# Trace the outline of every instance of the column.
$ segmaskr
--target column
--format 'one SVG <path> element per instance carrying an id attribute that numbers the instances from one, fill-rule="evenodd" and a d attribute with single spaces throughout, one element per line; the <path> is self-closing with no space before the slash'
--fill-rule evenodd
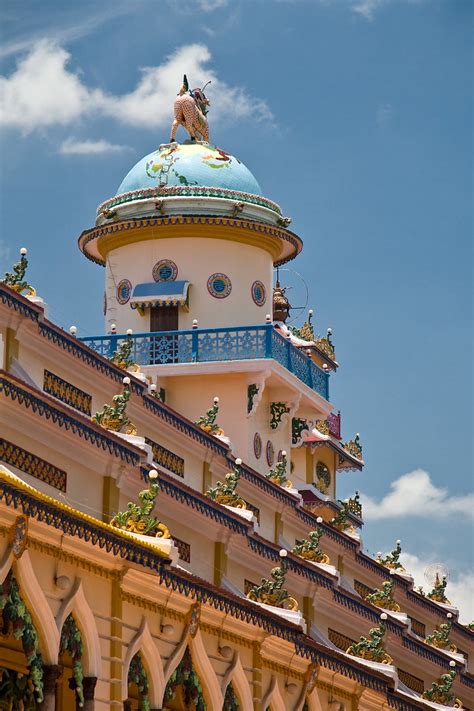
<path id="1" fill-rule="evenodd" d="M 57 680 L 61 675 L 63 670 L 60 665 L 43 665 L 43 701 L 37 705 L 37 708 L 42 711 L 55 711 L 56 707 L 56 697 L 55 693 Z"/>

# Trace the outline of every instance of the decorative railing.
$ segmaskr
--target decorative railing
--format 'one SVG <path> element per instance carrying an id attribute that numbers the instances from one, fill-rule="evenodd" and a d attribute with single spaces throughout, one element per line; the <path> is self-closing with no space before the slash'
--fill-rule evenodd
<path id="1" fill-rule="evenodd" d="M 328 374 L 313 362 L 308 356 L 275 330 L 271 324 L 256 326 L 231 327 L 215 329 L 198 329 L 175 331 L 138 333 L 130 336 L 114 334 L 81 338 L 82 342 L 86 344 L 104 357 L 109 359 L 126 338 L 131 338 L 133 343 L 130 357 L 139 365 L 155 365 L 181 363 L 206 362 L 272 358 L 282 365 L 300 380 L 327 400 L 329 396 L 328 389 Z"/>
<path id="2" fill-rule="evenodd" d="M 329 433 L 336 438 L 340 440 L 341 438 L 341 417 L 340 412 L 336 413 L 329 413 L 327 420 L 329 428 Z"/>

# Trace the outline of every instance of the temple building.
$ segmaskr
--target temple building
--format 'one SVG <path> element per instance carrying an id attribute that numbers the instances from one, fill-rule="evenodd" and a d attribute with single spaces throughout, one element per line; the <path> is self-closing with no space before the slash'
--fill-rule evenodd
<path id="1" fill-rule="evenodd" d="M 176 101 L 172 139 L 139 161 L 124 178 L 116 194 L 98 206 L 95 223 L 78 237 L 83 256 L 104 269 L 103 334 L 79 337 L 74 324 L 67 332 L 48 319 L 46 304 L 34 288 L 35 264 L 29 264 L 26 249 L 0 284 L 0 599 L 0 709 L 188 711 L 413 711 L 452 708 L 474 709 L 474 628 L 458 621 L 459 612 L 450 602 L 448 580 L 437 574 L 430 590 L 415 589 L 413 578 L 400 562 L 401 543 L 374 558 L 363 551 L 360 538 L 364 515 L 357 491 L 347 500 L 338 499 L 338 478 L 365 465 L 359 434 L 343 435 L 340 412 L 330 398 L 330 381 L 339 367 L 331 330 L 318 334 L 310 311 L 302 327 L 292 327 L 285 283 L 274 282 L 274 269 L 297 258 L 304 245 L 277 203 L 266 197 L 252 173 L 239 159 L 207 141 L 207 101 L 202 89 L 190 91 L 186 79 Z"/>

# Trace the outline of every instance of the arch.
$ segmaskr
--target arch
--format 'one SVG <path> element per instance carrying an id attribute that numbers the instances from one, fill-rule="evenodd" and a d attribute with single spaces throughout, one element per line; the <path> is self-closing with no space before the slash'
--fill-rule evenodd
<path id="1" fill-rule="evenodd" d="M 81 632 L 82 640 L 84 647 L 84 654 L 82 663 L 84 675 L 88 677 L 100 677 L 101 673 L 101 658 L 100 641 L 94 616 L 85 596 L 82 585 L 82 581 L 78 578 L 76 578 L 68 598 L 64 599 L 60 608 L 56 616 L 56 623 L 60 636 L 65 621 L 69 614 L 72 614 Z"/>
<path id="2" fill-rule="evenodd" d="M 262 700 L 262 706 L 265 710 L 270 704 L 272 711 L 286 711 L 286 707 L 279 688 L 277 678 L 273 674 L 270 684 L 269 688 L 264 696 Z"/>
<path id="3" fill-rule="evenodd" d="M 139 630 L 128 646 L 127 653 L 125 658 L 123 667 L 122 690 L 122 700 L 126 700 L 128 695 L 128 672 L 131 661 L 137 652 L 140 652 L 147 674 L 149 686 L 149 699 L 151 708 L 161 708 L 165 687 L 164 673 L 161 658 L 155 643 L 152 637 L 145 617 L 143 617 Z"/>
<path id="4" fill-rule="evenodd" d="M 0 586 L 4 582 L 12 566 L 13 558 L 12 548 L 10 545 L 6 550 L 0 562 Z"/>
<path id="5" fill-rule="evenodd" d="M 253 696 L 244 670 L 240 659 L 240 655 L 235 650 L 233 659 L 228 670 L 224 676 L 222 686 L 222 692 L 224 695 L 227 687 L 231 682 L 239 699 L 242 709 L 251 709 L 253 705 Z"/>
<path id="6" fill-rule="evenodd" d="M 198 630 L 194 638 L 188 636 L 188 631 L 187 629 L 175 653 L 168 661 L 166 669 L 166 682 L 168 682 L 171 676 L 183 658 L 187 646 L 189 646 L 194 666 L 202 684 L 204 696 L 209 709 L 209 711 L 222 711 L 223 701 L 223 694 L 217 678 L 206 651 L 200 630 Z"/>
<path id="7" fill-rule="evenodd" d="M 20 592 L 25 601 L 38 633 L 39 647 L 45 664 L 57 664 L 60 640 L 60 635 L 53 614 L 34 571 L 28 550 L 25 550 L 22 556 L 14 562 L 13 569 L 20 588 Z"/>
<path id="8" fill-rule="evenodd" d="M 323 711 L 323 709 L 319 696 L 317 688 L 314 688 L 312 692 L 305 697 L 305 699 L 308 705 L 309 711 Z"/>

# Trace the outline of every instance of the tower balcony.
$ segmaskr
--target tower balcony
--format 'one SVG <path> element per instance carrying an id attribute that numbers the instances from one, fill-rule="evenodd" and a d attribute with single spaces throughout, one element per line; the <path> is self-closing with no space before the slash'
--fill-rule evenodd
<path id="1" fill-rule="evenodd" d="M 292 344 L 290 340 L 279 334 L 271 323 L 263 325 L 219 328 L 137 333 L 129 336 L 123 334 L 83 337 L 82 341 L 101 355 L 110 359 L 121 343 L 129 337 L 132 341 L 131 357 L 137 365 L 147 366 L 253 360 L 260 359 L 273 359 L 325 400 L 329 400 L 329 374 L 313 362 L 311 358 Z"/>

